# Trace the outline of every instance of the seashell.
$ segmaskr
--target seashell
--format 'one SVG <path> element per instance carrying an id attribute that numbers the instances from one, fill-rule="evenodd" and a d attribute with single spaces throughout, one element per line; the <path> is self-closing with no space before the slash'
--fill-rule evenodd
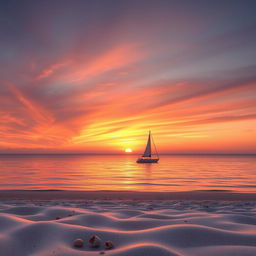
<path id="1" fill-rule="evenodd" d="M 96 235 L 92 236 L 89 240 L 89 243 L 90 247 L 95 248 L 99 247 L 101 243 L 101 239 L 97 236 Z"/>
<path id="2" fill-rule="evenodd" d="M 106 241 L 105 244 L 105 249 L 112 249 L 114 246 L 113 242 L 111 241 Z"/>
<path id="3" fill-rule="evenodd" d="M 84 243 L 84 241 L 82 239 L 78 238 L 79 239 L 75 239 L 73 243 L 74 247 L 79 247 L 79 248 L 83 247 Z"/>

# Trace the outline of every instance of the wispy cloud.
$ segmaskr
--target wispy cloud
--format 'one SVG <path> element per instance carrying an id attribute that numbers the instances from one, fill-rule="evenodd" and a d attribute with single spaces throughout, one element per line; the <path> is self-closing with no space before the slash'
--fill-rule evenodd
<path id="1" fill-rule="evenodd" d="M 56 1 L 44 1 L 44 3 L 29 1 L 13 4 L 6 1 L 1 2 L 1 6 L 0 85 L 0 152 L 46 151 L 57 152 L 68 151 L 119 152 L 126 147 L 130 147 L 137 151 L 142 149 L 148 129 L 153 129 L 161 152 L 235 152 L 256 152 L 255 130 L 256 118 L 256 81 L 255 70 L 256 48 L 254 42 L 256 38 L 255 27 L 254 1 L 235 3 L 231 6 L 227 3 L 205 1 L 191 4 L 172 1 L 124 1 L 116 2 L 108 1 L 64 1 L 60 4 Z"/>

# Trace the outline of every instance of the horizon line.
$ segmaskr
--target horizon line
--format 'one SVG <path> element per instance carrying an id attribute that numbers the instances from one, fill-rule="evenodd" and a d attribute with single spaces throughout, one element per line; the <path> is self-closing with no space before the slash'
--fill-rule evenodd
<path id="1" fill-rule="evenodd" d="M 37 152 L 39 153 L 0 153 L 0 155 L 127 155 L 125 156 L 132 155 L 139 155 L 141 154 L 133 153 L 94 153 L 68 153 L 64 152 L 60 153 L 43 153 Z M 163 153 L 159 155 L 252 155 L 256 156 L 256 153 Z"/>

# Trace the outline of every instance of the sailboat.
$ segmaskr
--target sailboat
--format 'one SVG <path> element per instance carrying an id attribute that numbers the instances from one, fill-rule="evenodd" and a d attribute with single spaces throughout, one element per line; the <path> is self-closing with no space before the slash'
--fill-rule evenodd
<path id="1" fill-rule="evenodd" d="M 151 134 L 151 131 L 149 131 L 149 134 L 147 143 L 144 153 L 141 157 L 138 158 L 136 162 L 139 163 L 157 163 L 159 160 L 159 158 L 154 141 L 153 142 L 153 138 Z M 155 149 L 156 153 L 156 157 L 152 157 L 151 142 L 152 139 Z"/>

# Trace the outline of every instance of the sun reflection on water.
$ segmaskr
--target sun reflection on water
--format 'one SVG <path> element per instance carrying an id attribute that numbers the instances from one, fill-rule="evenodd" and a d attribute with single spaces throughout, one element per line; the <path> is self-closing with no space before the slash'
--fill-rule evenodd
<path id="1" fill-rule="evenodd" d="M 52 156 L 42 155 L 30 155 L 21 157 L 0 156 L 0 163 L 1 175 L 4 180 L 0 185 L 0 189 L 53 189 L 76 190 L 125 190 L 148 191 L 179 191 L 192 190 L 221 189 L 243 191 L 256 191 L 256 157 L 218 156 L 162 156 L 158 164 L 137 164 L 135 155 L 109 156 L 59 155 Z"/>

